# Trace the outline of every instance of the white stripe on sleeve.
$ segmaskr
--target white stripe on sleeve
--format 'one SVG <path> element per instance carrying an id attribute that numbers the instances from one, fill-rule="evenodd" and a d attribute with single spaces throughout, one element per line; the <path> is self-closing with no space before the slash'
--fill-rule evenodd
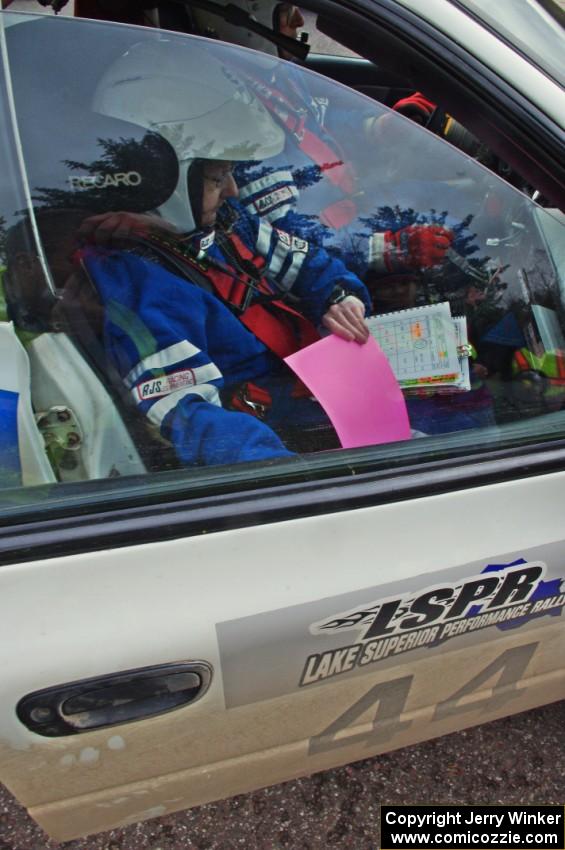
<path id="1" fill-rule="evenodd" d="M 279 183 L 291 184 L 291 189 L 294 182 L 291 172 L 287 170 L 280 170 L 267 175 L 251 182 L 239 189 L 239 199 L 242 200 L 258 192 L 271 189 L 275 185 Z"/>
<path id="2" fill-rule="evenodd" d="M 131 389 L 137 381 L 144 373 L 153 369 L 162 369 L 182 362 L 197 354 L 202 351 L 187 340 L 182 340 L 149 356 L 138 363 L 128 374 L 124 379 L 124 383 Z"/>
<path id="3" fill-rule="evenodd" d="M 181 390 L 165 397 L 156 402 L 150 409 L 147 414 L 149 420 L 160 428 L 162 423 L 165 418 L 176 406 L 183 398 L 189 395 L 196 395 L 200 397 L 205 401 L 217 406 L 221 407 L 221 403 L 218 388 L 210 384 L 202 384 L 189 389 Z"/>
<path id="4" fill-rule="evenodd" d="M 291 249 L 281 241 L 279 241 L 274 250 L 270 260 L 267 266 L 268 271 L 272 276 L 276 276 L 282 268 L 283 264 L 287 258 Z"/>
<path id="5" fill-rule="evenodd" d="M 256 243 L 256 249 L 259 255 L 265 258 L 267 257 L 269 252 L 273 230 L 272 226 L 265 221 L 261 220 L 258 231 Z"/>
<path id="6" fill-rule="evenodd" d="M 295 252 L 292 257 L 292 261 L 289 267 L 282 277 L 278 279 L 278 286 L 284 290 L 290 290 L 294 284 L 297 276 L 305 259 L 306 254 L 301 252 Z"/>

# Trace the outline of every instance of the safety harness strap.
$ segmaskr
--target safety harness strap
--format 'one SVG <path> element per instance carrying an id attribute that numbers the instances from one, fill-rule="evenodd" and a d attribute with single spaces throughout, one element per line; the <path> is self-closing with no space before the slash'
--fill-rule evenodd
<path id="1" fill-rule="evenodd" d="M 252 304 L 240 314 L 240 321 L 268 348 L 279 357 L 283 359 L 298 350 L 316 341 L 321 337 L 312 323 L 297 311 L 279 299 L 274 299 L 266 302 Z M 227 271 L 210 267 L 208 274 L 209 278 L 220 297 L 235 307 L 239 308 L 249 289 L 244 278 L 236 278 Z M 251 262 L 259 270 L 264 263 L 263 258 L 255 256 L 240 238 L 235 234 L 230 234 L 229 240 L 237 255 L 246 262 Z M 264 278 L 260 277 L 255 288 L 260 294 L 271 295 L 271 291 Z"/>
<path id="2" fill-rule="evenodd" d="M 212 289 L 221 300 L 236 311 L 241 322 L 271 351 L 282 359 L 320 338 L 315 326 L 304 316 L 274 296 L 261 272 L 265 264 L 264 258 L 254 254 L 235 233 L 223 234 L 217 233 L 217 240 L 231 265 L 225 265 L 210 258 L 203 262 L 195 258 L 168 239 L 151 236 L 147 236 L 139 242 L 154 249 L 158 256 L 171 264 L 175 271 L 208 291 Z"/>

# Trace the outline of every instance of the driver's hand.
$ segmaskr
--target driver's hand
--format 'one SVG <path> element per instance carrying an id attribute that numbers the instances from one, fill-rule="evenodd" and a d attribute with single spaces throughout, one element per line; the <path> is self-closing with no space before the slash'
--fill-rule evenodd
<path id="1" fill-rule="evenodd" d="M 322 325 L 331 332 L 348 341 L 355 341 L 361 344 L 365 343 L 369 336 L 369 330 L 365 321 L 365 308 L 362 302 L 354 296 L 348 296 L 344 300 L 332 305 L 323 316 Z"/>
<path id="2" fill-rule="evenodd" d="M 178 232 L 174 226 L 161 218 L 150 214 L 120 211 L 104 213 L 86 218 L 82 223 L 78 232 L 80 236 L 100 244 L 106 244 L 110 242 L 131 239 L 137 236 L 145 236 L 161 232 L 165 232 L 169 234 L 174 234 Z"/>

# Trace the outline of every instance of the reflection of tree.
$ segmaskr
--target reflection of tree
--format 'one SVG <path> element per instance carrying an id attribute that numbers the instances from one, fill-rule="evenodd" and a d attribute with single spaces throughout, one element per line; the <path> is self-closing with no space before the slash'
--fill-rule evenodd
<path id="1" fill-rule="evenodd" d="M 515 307 L 518 311 L 521 307 L 518 299 L 511 305 L 505 304 L 501 304 L 503 293 L 495 283 L 485 288 L 482 299 L 467 310 L 469 320 L 472 322 L 475 340 L 480 340 L 485 333 L 496 325 L 510 312 L 514 312 Z"/>
<path id="2" fill-rule="evenodd" d="M 294 170 L 293 175 L 294 179 L 299 190 L 308 188 L 318 183 L 325 176 L 324 172 L 328 169 L 324 169 L 319 165 L 313 164 Z M 336 162 L 335 165 L 341 165 L 341 162 Z"/>
<path id="3" fill-rule="evenodd" d="M 545 249 L 539 247 L 535 249 L 533 262 L 526 275 L 531 299 L 535 303 L 556 311 L 558 315 L 561 327 L 565 327 L 565 311 L 558 278 L 552 262 Z"/>
<path id="4" fill-rule="evenodd" d="M 238 185 L 242 186 L 253 180 L 259 180 L 271 175 L 275 172 L 290 166 L 280 166 L 276 167 L 268 166 L 256 161 L 241 161 L 236 164 L 234 168 L 234 176 Z"/>
<path id="5" fill-rule="evenodd" d="M 257 161 L 240 161 L 233 170 L 238 185 L 244 186 L 253 181 L 261 180 L 277 172 L 284 171 L 290 172 L 297 189 L 302 190 L 315 185 L 323 179 L 328 168 L 343 165 L 339 160 L 325 168 L 319 165 L 313 164 L 301 168 L 293 169 L 291 164 L 278 164 L 273 167 Z M 277 188 L 277 183 L 273 183 L 273 188 Z"/>
<path id="6" fill-rule="evenodd" d="M 285 222 L 285 228 L 288 232 L 298 234 L 309 242 L 315 245 L 324 246 L 324 242 L 330 235 L 330 229 L 320 222 L 317 215 L 311 215 L 303 213 L 298 213 L 292 210 L 287 215 Z M 325 248 L 331 253 L 331 247 Z"/>
<path id="7" fill-rule="evenodd" d="M 54 208 L 83 208 L 100 212 L 125 208 L 131 211 L 144 211 L 155 208 L 171 194 L 177 179 L 178 166 L 172 149 L 159 135 L 147 132 L 141 140 L 133 138 L 105 139 L 99 138 L 97 142 L 103 153 L 98 158 L 90 162 L 71 160 L 61 160 L 67 168 L 78 175 L 90 177 L 136 173 L 141 177 L 130 186 L 123 182 L 112 186 L 112 180 L 99 182 L 105 184 L 74 188 L 69 184 L 69 188 L 37 186 L 33 198 L 36 203 Z"/>
<path id="8" fill-rule="evenodd" d="M 353 272 L 363 279 L 367 269 L 367 238 L 355 233 L 347 233 L 346 238 L 342 239 L 338 245 L 327 246 L 327 252 L 341 259 L 349 270 Z"/>

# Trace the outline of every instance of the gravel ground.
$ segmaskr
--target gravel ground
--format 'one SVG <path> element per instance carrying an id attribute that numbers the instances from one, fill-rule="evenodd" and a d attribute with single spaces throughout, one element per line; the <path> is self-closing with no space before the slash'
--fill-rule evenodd
<path id="1" fill-rule="evenodd" d="M 4 788 L 0 787 L 0 850 L 190 850 L 345 850 L 378 850 L 380 804 L 565 804 L 565 701 L 489 724 L 330 771 L 136 825 L 61 844 L 50 841 Z"/>

